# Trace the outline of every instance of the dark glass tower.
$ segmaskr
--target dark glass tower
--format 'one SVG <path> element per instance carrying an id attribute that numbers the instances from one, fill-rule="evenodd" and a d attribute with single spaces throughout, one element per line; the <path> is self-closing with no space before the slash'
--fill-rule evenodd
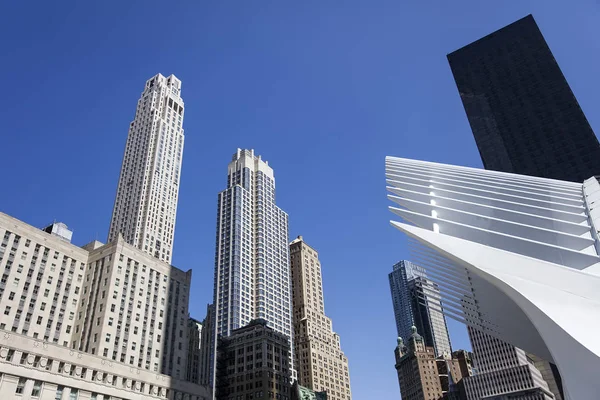
<path id="1" fill-rule="evenodd" d="M 529 15 L 448 55 L 449 63 L 484 165 L 485 169 L 564 180 L 580 182 L 594 175 L 600 175 L 600 145 L 567 82 L 532 16 Z"/>
<path id="2" fill-rule="evenodd" d="M 412 334 L 412 326 L 416 327 L 418 331 L 423 332 L 423 337 L 426 345 L 434 348 L 436 356 L 445 355 L 449 356 L 452 351 L 445 318 L 443 311 L 438 287 L 431 281 L 427 277 L 425 269 L 406 260 L 403 260 L 394 265 L 392 273 L 388 274 L 398 336 L 407 340 Z"/>

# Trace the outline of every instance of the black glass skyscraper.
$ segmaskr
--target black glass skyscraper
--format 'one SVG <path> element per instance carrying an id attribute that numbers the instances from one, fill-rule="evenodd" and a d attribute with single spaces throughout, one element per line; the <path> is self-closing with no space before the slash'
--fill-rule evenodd
<path id="1" fill-rule="evenodd" d="M 555 59 L 532 16 L 529 15 L 448 55 L 449 62 L 484 165 L 485 169 L 564 180 L 581 182 L 594 175 L 600 175 L 600 145 Z"/>

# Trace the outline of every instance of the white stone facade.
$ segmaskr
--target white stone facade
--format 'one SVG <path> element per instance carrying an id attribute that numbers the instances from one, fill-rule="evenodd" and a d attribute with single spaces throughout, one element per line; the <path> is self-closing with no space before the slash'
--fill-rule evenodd
<path id="1" fill-rule="evenodd" d="M 299 384 L 315 391 L 327 392 L 327 398 L 333 400 L 351 400 L 351 393 L 348 360 L 340 346 L 340 337 L 333 331 L 331 319 L 325 315 L 321 268 L 317 251 L 305 243 L 301 236 L 290 243 L 290 259 L 292 275 L 293 308 L 294 326 L 294 353 Z"/>
<path id="2" fill-rule="evenodd" d="M 105 246 L 97 241 L 80 248 L 57 236 L 45 232 L 0 212 L 0 271 L 4 271 L 0 288 L 1 304 L 0 329 L 85 352 L 154 373 L 161 373 L 183 380 L 186 376 L 188 337 L 188 306 L 192 270 L 184 272 L 151 256 L 127 243 L 120 237 Z"/>
<path id="3" fill-rule="evenodd" d="M 208 388 L 118 362 L 84 352 L 73 350 L 37 339 L 10 332 L 0 332 L 0 399 L 45 400 L 143 400 L 151 399 L 162 400 L 207 400 L 211 398 Z"/>
<path id="4" fill-rule="evenodd" d="M 166 374 L 183 380 L 186 375 L 187 352 L 188 340 L 187 336 L 188 306 L 191 277 L 191 270 L 184 272 L 159 260 L 128 244 L 120 237 L 113 242 L 90 251 L 88 266 L 84 279 L 83 292 L 77 316 L 73 341 L 82 350 L 152 371 Z"/>
<path id="5" fill-rule="evenodd" d="M 183 122 L 184 104 L 181 96 L 181 81 L 171 74 L 168 78 L 158 74 L 147 81 L 143 92 L 138 102 L 135 118 L 130 125 L 109 232 L 108 241 L 112 242 L 121 234 L 128 243 L 163 261 L 170 262 L 172 258 L 173 243 L 184 140 Z"/>
<path id="6" fill-rule="evenodd" d="M 2 276 L 0 283 L 0 329 L 14 332 L 65 346 L 70 346 L 83 285 L 84 276 L 87 266 L 88 252 L 56 236 L 31 226 L 0 212 L 0 269 Z"/>

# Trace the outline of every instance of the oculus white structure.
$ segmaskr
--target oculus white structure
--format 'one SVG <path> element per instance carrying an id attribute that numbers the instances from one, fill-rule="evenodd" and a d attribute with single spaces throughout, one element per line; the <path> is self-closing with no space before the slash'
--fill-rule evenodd
<path id="1" fill-rule="evenodd" d="M 600 265 L 598 231 L 600 227 L 600 185 L 594 176 L 582 183 L 577 183 L 390 157 L 386 157 L 386 170 L 389 198 L 401 207 L 389 207 L 403 222 L 392 221 L 392 225 L 412 238 L 411 245 L 416 262 L 426 268 L 430 277 L 439 286 L 445 314 L 466 324 L 555 363 L 562 375 L 566 398 L 571 399 L 595 398 L 600 391 L 600 341 L 596 338 L 600 325 Z"/>

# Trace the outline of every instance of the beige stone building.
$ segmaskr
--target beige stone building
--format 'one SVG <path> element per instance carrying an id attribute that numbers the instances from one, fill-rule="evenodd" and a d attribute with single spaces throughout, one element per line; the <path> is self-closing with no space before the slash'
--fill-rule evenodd
<path id="1" fill-rule="evenodd" d="M 73 340 L 75 348 L 152 371 L 166 374 L 182 380 L 186 377 L 188 301 L 192 270 L 184 272 L 147 254 L 124 241 L 121 236 L 111 243 L 105 245 L 95 242 L 85 247 L 90 249 L 88 265 L 84 280 L 81 302 L 77 315 Z"/>
<path id="2" fill-rule="evenodd" d="M 205 387 L 177 379 L 99 356 L 75 350 L 12 332 L 0 332 L 0 399 L 40 400 L 208 400 L 212 398 L 210 391 Z"/>
<path id="3" fill-rule="evenodd" d="M 83 354 L 107 365 L 112 365 L 132 374 L 129 378 L 139 382 L 143 373 L 161 380 L 184 380 L 186 376 L 188 336 L 188 305 L 191 271 L 184 272 L 128 244 L 120 237 L 108 244 L 93 242 L 81 248 L 70 243 L 70 233 L 64 224 L 53 224 L 46 232 L 0 212 L 0 270 L 3 274 L 0 283 L 0 338 L 19 337 L 23 340 L 6 348 L 17 352 L 53 345 L 52 359 L 68 358 L 67 354 Z M 0 369 L 3 379 L 15 375 L 6 368 L 0 351 Z M 199 394 L 207 392 L 205 388 L 197 385 L 191 386 Z M 4 395 L 2 381 L 0 381 L 0 399 L 13 397 Z M 30 339 L 32 348 L 18 346 Z M 133 399 L 138 397 L 114 396 L 114 398 Z M 55 381 L 39 379 L 48 384 Z M 74 382 L 70 387 L 77 388 L 78 383 Z"/>
<path id="4" fill-rule="evenodd" d="M 108 240 L 112 242 L 122 235 L 126 242 L 163 261 L 170 262 L 172 258 L 173 244 L 179 188 L 184 140 L 183 120 L 184 104 L 181 94 L 182 82 L 173 75 L 167 77 L 158 74 L 148 80 L 138 101 L 135 117 L 130 124 L 110 226 Z"/>
<path id="5" fill-rule="evenodd" d="M 327 392 L 327 398 L 331 400 L 351 400 L 351 395 L 348 360 L 341 349 L 339 336 L 332 330 L 332 320 L 325 315 L 322 282 L 321 267 L 317 251 L 306 244 L 301 236 L 290 243 L 290 254 L 292 278 L 293 311 L 294 331 L 294 351 L 298 381 L 300 385 L 314 390 Z"/>
<path id="6" fill-rule="evenodd" d="M 459 398 L 459 388 L 452 384 L 460 381 L 466 376 L 462 374 L 469 371 L 468 361 L 466 357 L 459 358 L 449 357 L 449 355 L 436 357 L 434 348 L 426 345 L 424 340 L 413 325 L 411 334 L 405 346 L 403 338 L 398 338 L 398 345 L 395 350 L 396 367 L 402 400 L 438 400 L 452 398 Z"/>

